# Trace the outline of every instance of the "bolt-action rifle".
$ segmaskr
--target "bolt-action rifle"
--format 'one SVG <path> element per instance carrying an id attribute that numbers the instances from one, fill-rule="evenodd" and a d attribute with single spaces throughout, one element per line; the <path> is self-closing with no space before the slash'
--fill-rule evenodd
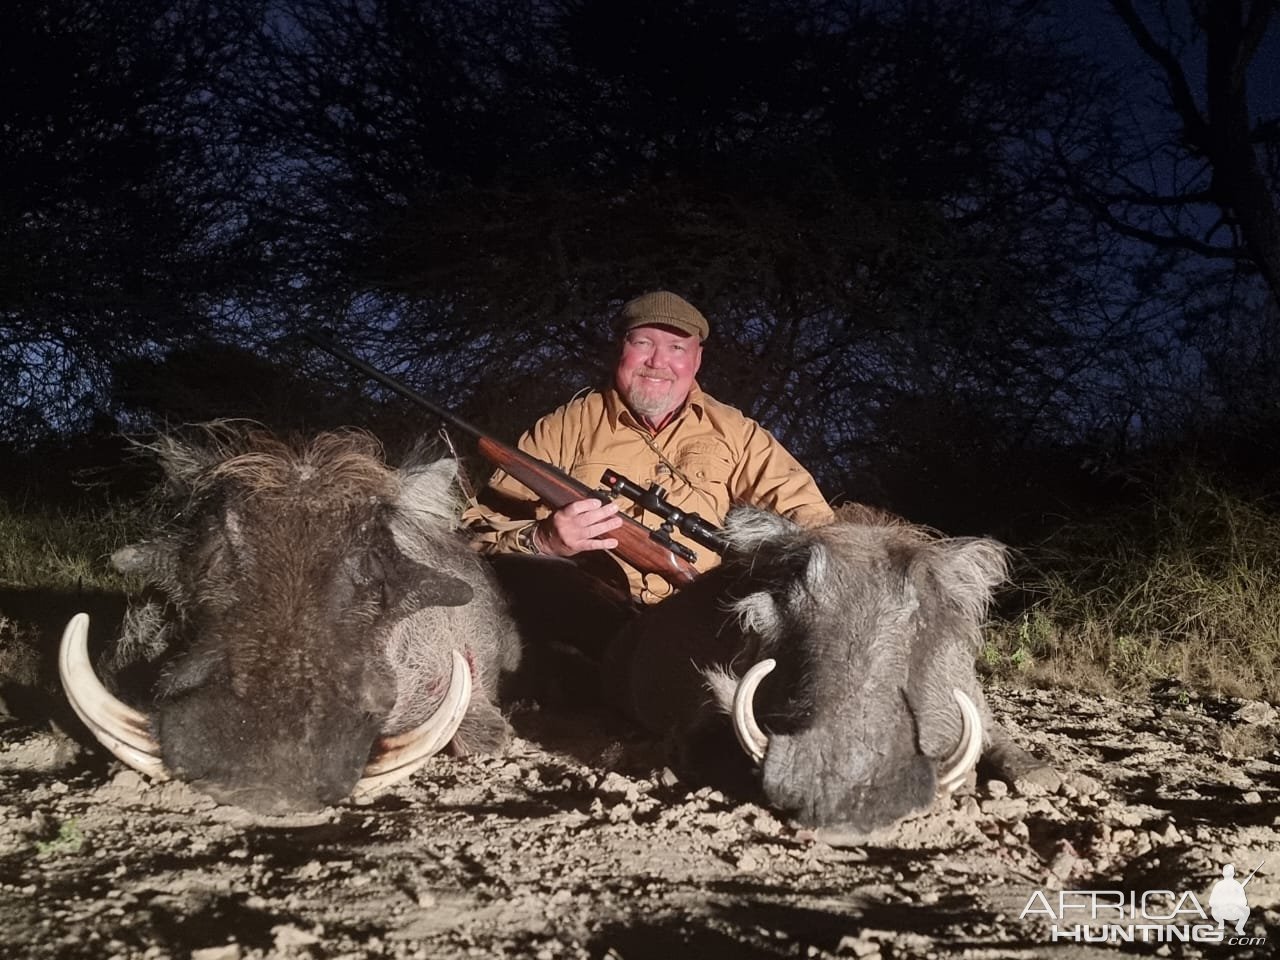
<path id="1" fill-rule="evenodd" d="M 614 553 L 640 571 L 658 574 L 678 588 L 689 585 L 697 577 L 695 552 L 671 537 L 672 530 L 678 529 L 695 542 L 721 553 L 725 545 L 719 529 L 694 513 L 686 513 L 666 502 L 664 489 L 655 485 L 646 491 L 610 469 L 601 480 L 609 485 L 609 490 L 594 490 L 551 464 L 505 444 L 318 334 L 307 332 L 304 337 L 320 349 L 477 439 L 479 453 L 495 466 L 519 480 L 553 510 L 580 500 L 594 498 L 606 503 L 616 493 L 631 497 L 664 520 L 659 529 L 652 529 L 624 514 L 618 514 L 623 524 L 608 534 L 619 543 Z"/>

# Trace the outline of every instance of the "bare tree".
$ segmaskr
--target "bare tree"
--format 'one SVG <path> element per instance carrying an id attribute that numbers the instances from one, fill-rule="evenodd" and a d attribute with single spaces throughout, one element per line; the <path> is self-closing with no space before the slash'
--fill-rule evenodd
<path id="1" fill-rule="evenodd" d="M 1133 0 L 1108 1 L 1156 72 L 1166 98 L 1161 110 L 1171 122 L 1164 130 L 1148 135 L 1142 114 L 1137 114 L 1141 138 L 1127 150 L 1110 143 L 1105 168 L 1095 170 L 1093 184 L 1076 183 L 1102 220 L 1126 236 L 1160 247 L 1248 265 L 1259 273 L 1274 298 L 1280 300 L 1280 105 L 1272 105 L 1268 114 L 1256 118 L 1249 99 L 1249 71 L 1259 50 L 1276 24 L 1277 0 L 1161 0 L 1141 6 Z"/>
<path id="2" fill-rule="evenodd" d="M 0 36 L 0 383 L 0 439 L 20 442 L 85 426 L 106 404 L 112 361 L 132 353 L 155 351 L 205 326 L 221 301 L 252 281 L 247 157 L 232 138 L 219 87 L 234 67 L 241 27 L 220 0 L 12 0 Z"/>
<path id="3" fill-rule="evenodd" d="M 682 291 L 714 317 L 716 362 L 707 367 L 706 386 L 759 416 L 833 479 L 877 455 L 875 433 L 907 396 L 928 390 L 939 411 L 988 426 L 994 444 L 1050 432 L 1072 392 L 1097 392 L 1079 370 L 1095 352 L 1077 295 L 1086 262 L 1097 256 L 1091 222 L 1049 190 L 1040 141 L 1072 139 L 1096 96 L 1086 64 L 1056 48 L 1033 3 L 661 0 L 629 5 L 597 0 L 443 2 L 439 0 L 310 0 L 281 4 L 282 18 L 263 35 L 259 72 L 245 75 L 260 137 L 288 156 L 273 217 L 307 311 L 326 310 L 383 363 L 442 396 L 476 397 L 486 422 L 519 425 L 599 375 L 609 362 L 611 313 L 625 296 L 659 285 Z"/>

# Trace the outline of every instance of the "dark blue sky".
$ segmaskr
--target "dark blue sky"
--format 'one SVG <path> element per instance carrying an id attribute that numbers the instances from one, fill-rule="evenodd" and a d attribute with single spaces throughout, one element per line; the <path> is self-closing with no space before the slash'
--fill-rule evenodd
<path id="1" fill-rule="evenodd" d="M 1159 96 L 1160 88 L 1152 86 L 1158 69 L 1141 51 L 1126 27 L 1112 11 L 1108 0 L 1054 0 L 1065 28 L 1076 37 L 1080 50 L 1100 62 L 1121 68 L 1133 81 L 1132 93 L 1140 97 L 1145 93 Z M 1280 115 L 1280 12 L 1272 16 L 1267 35 L 1252 64 L 1248 76 L 1250 100 L 1254 118 Z M 1203 97 L 1203 50 L 1198 46 L 1191 49 L 1182 61 L 1193 90 Z M 1134 0 L 1157 40 L 1166 40 L 1160 22 L 1152 14 L 1153 3 L 1148 0 Z M 1185 7 L 1185 0 L 1173 0 L 1172 7 Z"/>

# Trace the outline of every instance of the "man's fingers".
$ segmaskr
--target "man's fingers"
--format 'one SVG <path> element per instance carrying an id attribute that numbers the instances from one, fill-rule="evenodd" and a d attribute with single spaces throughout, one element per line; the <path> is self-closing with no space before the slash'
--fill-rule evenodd
<path id="1" fill-rule="evenodd" d="M 623 520 L 616 516 L 610 516 L 596 522 L 576 525 L 562 539 L 575 550 L 592 549 L 614 549 L 617 545 L 617 540 L 609 538 L 606 546 L 601 547 L 599 538 L 620 526 Z"/>
<path id="2" fill-rule="evenodd" d="M 622 519 L 615 515 L 592 522 L 582 524 L 578 529 L 581 535 L 585 539 L 595 538 L 611 530 L 618 528 L 622 523 Z"/>
<path id="3" fill-rule="evenodd" d="M 601 518 L 614 515 L 618 512 L 618 504 L 613 501 L 604 502 L 594 499 L 586 499 L 568 504 L 561 511 L 567 516 L 578 518 L 588 522 L 596 518 L 592 515 L 597 515 Z"/>
<path id="4" fill-rule="evenodd" d="M 606 550 L 615 549 L 618 545 L 617 539 L 608 538 L 599 538 L 584 541 L 579 548 L 580 551 L 597 550 Z"/>
<path id="5" fill-rule="evenodd" d="M 615 538 L 602 538 L 603 534 L 620 526 L 624 522 L 618 514 L 618 505 L 614 502 L 604 502 L 594 499 L 586 499 L 565 505 L 553 514 L 551 527 L 554 531 L 555 542 L 551 543 L 552 551 L 561 556 L 570 556 L 575 553 L 587 550 L 615 550 L 618 544 Z"/>

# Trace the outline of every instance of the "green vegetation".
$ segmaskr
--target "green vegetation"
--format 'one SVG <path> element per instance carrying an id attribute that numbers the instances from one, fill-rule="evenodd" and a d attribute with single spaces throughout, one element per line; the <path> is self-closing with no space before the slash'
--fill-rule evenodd
<path id="1" fill-rule="evenodd" d="M 76 854 L 83 848 L 85 838 L 74 819 L 65 821 L 61 824 L 55 837 L 46 841 L 36 841 L 37 852 L 42 855 L 57 854 Z"/>
<path id="2" fill-rule="evenodd" d="M 1263 500 L 1236 495 L 1198 473 L 1175 476 L 1164 491 L 1139 506 L 1085 523 L 1066 526 L 1039 549 L 1024 552 L 1014 569 L 1014 582 L 1033 597 L 1029 605 L 991 626 L 983 659 L 990 671 L 1039 683 L 1096 689 L 1112 693 L 1145 691 L 1158 682 L 1174 682 L 1190 690 L 1280 700 L 1280 569 L 1274 564 L 1280 544 L 1280 514 Z"/>
<path id="3" fill-rule="evenodd" d="M 30 502 L 11 502 L 0 498 L 0 584 L 23 586 L 116 590 L 136 586 L 110 568 L 109 557 L 112 551 L 139 537 L 144 527 L 144 508 L 129 504 L 98 505 L 76 509 L 54 508 Z"/>

